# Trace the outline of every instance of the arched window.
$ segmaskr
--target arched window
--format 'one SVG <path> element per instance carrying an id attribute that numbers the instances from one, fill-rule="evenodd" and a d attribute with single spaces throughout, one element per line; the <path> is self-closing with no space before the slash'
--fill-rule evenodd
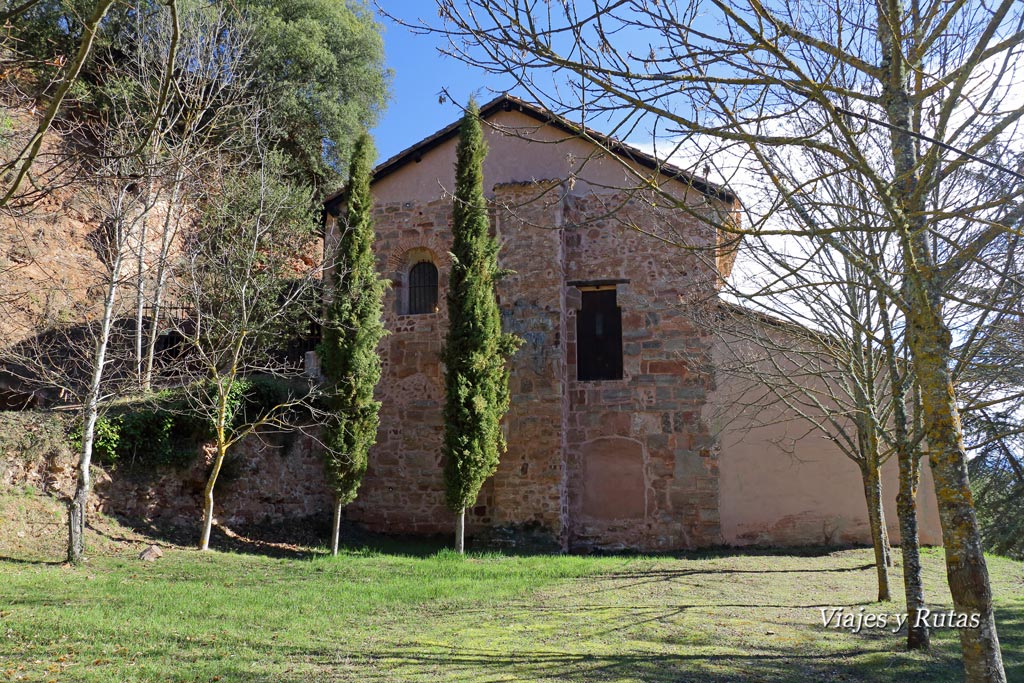
<path id="1" fill-rule="evenodd" d="M 421 261 L 412 266 L 409 272 L 408 313 L 413 314 L 433 313 L 436 309 L 438 298 L 438 272 L 434 264 L 428 261 Z"/>

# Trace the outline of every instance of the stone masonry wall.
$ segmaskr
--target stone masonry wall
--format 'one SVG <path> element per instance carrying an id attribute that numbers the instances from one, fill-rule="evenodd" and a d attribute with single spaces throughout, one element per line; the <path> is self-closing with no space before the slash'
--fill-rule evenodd
<path id="1" fill-rule="evenodd" d="M 699 547 L 720 543 L 717 454 L 707 425 L 701 421 L 701 409 L 714 380 L 710 364 L 710 335 L 692 322 L 692 311 L 713 298 L 717 285 L 705 251 L 686 249 L 709 244 L 709 236 L 696 222 L 677 212 L 670 214 L 653 209 L 649 198 L 625 195 L 573 197 L 565 214 L 566 274 L 567 282 L 617 280 L 617 303 L 622 313 L 624 377 L 618 381 L 577 382 L 575 316 L 581 304 L 581 290 L 570 286 L 567 304 L 569 421 L 567 431 L 568 496 L 572 547 L 624 547 L 652 550 Z"/>
<path id="2" fill-rule="evenodd" d="M 369 454 L 368 468 L 356 500 L 346 508 L 347 517 L 379 532 L 435 534 L 452 530 L 454 522 L 444 503 L 441 449 L 443 435 L 442 412 L 444 392 L 440 357 L 448 314 L 444 299 L 449 269 L 451 202 L 439 200 L 425 204 L 388 204 L 374 208 L 378 239 L 375 246 L 379 271 L 392 282 L 385 301 L 385 325 L 389 333 L 382 342 L 382 378 L 376 395 L 382 403 L 377 442 Z M 439 270 L 439 294 L 437 310 L 433 313 L 406 316 L 407 274 L 410 267 L 424 258 L 433 262 Z M 471 530 L 478 517 L 471 514 L 466 517 Z"/>
<path id="3" fill-rule="evenodd" d="M 332 494 L 326 479 L 318 440 L 315 435 L 298 433 L 280 434 L 252 434 L 231 448 L 216 486 L 214 513 L 216 522 L 232 528 L 295 521 L 318 517 L 328 524 L 333 510 Z M 202 495 L 213 457 L 212 447 L 206 447 L 191 465 L 185 468 L 117 469 L 96 481 L 95 492 L 103 512 L 136 520 L 144 520 L 172 526 L 198 527 L 202 514 Z"/>
<path id="4" fill-rule="evenodd" d="M 500 264 L 510 272 L 497 287 L 505 328 L 525 340 L 512 362 L 510 411 L 504 423 L 509 448 L 467 518 L 470 534 L 490 526 L 541 527 L 563 548 L 628 547 L 652 550 L 710 545 L 721 541 L 718 525 L 717 454 L 700 412 L 711 385 L 709 337 L 688 318 L 687 307 L 715 293 L 714 256 L 672 247 L 630 227 L 631 223 L 690 246 L 708 244 L 710 237 L 677 212 L 672 220 L 643 198 L 609 194 L 575 197 L 556 181 L 498 184 L 492 198 L 494 231 L 502 245 Z M 393 283 L 385 304 L 385 323 L 390 333 L 382 342 L 384 365 L 378 396 L 382 403 L 380 430 L 359 495 L 346 514 L 375 531 L 398 533 L 452 533 L 452 513 L 444 506 L 442 447 L 443 374 L 439 358 L 445 334 L 451 198 L 425 202 L 392 203 L 376 207 L 378 266 Z M 568 281 L 619 279 L 618 302 L 623 314 L 624 379 L 600 382 L 576 382 L 575 316 L 580 304 L 580 290 Z M 426 258 L 439 268 L 438 311 L 419 315 L 405 315 L 408 268 Z"/>
<path id="5" fill-rule="evenodd" d="M 252 435 L 233 446 L 215 491 L 215 516 L 217 523 L 233 528 L 321 518 L 325 527 L 329 524 L 333 507 L 316 436 L 297 434 Z M 212 459 L 212 450 L 208 448 L 198 454 L 191 464 L 183 468 L 105 467 L 94 466 L 94 486 L 89 506 L 94 510 L 140 522 L 152 522 L 165 526 L 198 528 L 201 519 L 202 495 Z M 26 425 L 28 433 L 13 443 L 0 437 L 0 490 L 30 484 L 39 491 L 64 499 L 73 494 L 77 453 L 68 445 L 65 430 L 67 415 L 42 412 L 3 413 L 7 425 Z"/>
<path id="6" fill-rule="evenodd" d="M 454 517 L 444 504 L 442 445 L 443 376 L 440 360 L 447 320 L 446 293 L 449 268 L 451 199 L 423 203 L 386 204 L 375 208 L 378 268 L 393 283 L 385 302 L 385 324 L 390 334 L 382 341 L 383 369 L 377 396 L 382 403 L 381 424 L 358 497 L 347 509 L 347 517 L 375 531 L 395 533 L 452 533 Z M 560 540 L 565 524 L 562 447 L 564 404 L 561 301 L 560 233 L 549 224 L 554 206 L 550 200 L 529 208 L 542 226 L 530 227 L 507 211 L 495 210 L 493 217 L 497 237 L 506 243 L 501 254 L 501 266 L 514 271 L 498 286 L 504 326 L 527 340 L 512 362 L 512 404 L 504 425 L 508 447 L 495 476 L 485 483 L 476 505 L 467 512 L 467 526 L 470 534 L 494 525 L 538 525 Z M 407 315 L 407 274 L 411 266 L 423 259 L 431 260 L 439 269 L 438 310 L 434 313 Z M 514 204 L 519 188 L 500 189 L 495 205 Z"/>
<path id="7" fill-rule="evenodd" d="M 566 474 L 564 456 L 564 427 L 568 408 L 565 390 L 565 323 L 564 252 L 561 233 L 562 187 L 557 182 L 506 184 L 495 187 L 495 231 L 502 244 L 500 263 L 511 272 L 499 282 L 499 299 L 503 316 L 503 328 L 523 338 L 523 345 L 512 360 L 510 382 L 511 406 L 504 423 L 509 447 L 493 479 L 493 520 L 500 525 L 539 525 L 564 547 L 567 541 Z"/>

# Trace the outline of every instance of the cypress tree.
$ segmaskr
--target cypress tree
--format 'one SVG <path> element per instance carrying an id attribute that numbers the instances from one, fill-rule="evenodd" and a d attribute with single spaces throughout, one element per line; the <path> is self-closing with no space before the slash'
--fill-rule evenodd
<path id="1" fill-rule="evenodd" d="M 464 527 L 465 509 L 474 503 L 484 481 L 494 473 L 506 445 L 499 424 L 509 405 L 507 360 L 519 345 L 518 338 L 502 332 L 494 284 L 500 275 L 497 262 L 498 244 L 490 235 L 486 201 L 483 192 L 483 161 L 487 152 L 475 102 L 471 100 L 461 123 L 457 157 L 453 217 L 452 265 L 447 296 L 449 323 L 444 350 L 446 400 L 444 410 L 445 429 L 444 438 L 446 503 L 456 515 L 456 550 L 464 553 Z"/>
<path id="2" fill-rule="evenodd" d="M 338 220 L 339 238 L 333 262 L 333 289 L 326 310 L 322 341 L 318 349 L 321 361 L 321 369 L 329 388 L 327 403 L 332 415 L 325 429 L 326 467 L 335 498 L 332 540 L 332 553 L 337 555 L 341 509 L 355 498 L 367 465 L 367 452 L 376 440 L 380 403 L 372 396 L 381 376 L 381 361 L 376 347 L 385 333 L 381 318 L 385 283 L 377 274 L 372 248 L 374 236 L 370 182 L 375 151 L 370 135 L 363 133 L 354 147 L 350 170 L 350 180 L 343 196 L 343 217 Z"/>

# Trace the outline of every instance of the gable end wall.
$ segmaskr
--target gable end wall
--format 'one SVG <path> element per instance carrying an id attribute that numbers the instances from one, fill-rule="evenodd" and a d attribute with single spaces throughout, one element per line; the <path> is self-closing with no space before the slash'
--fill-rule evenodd
<path id="1" fill-rule="evenodd" d="M 708 239 L 690 219 L 669 219 L 646 201 L 623 194 L 576 196 L 558 182 L 498 184 L 492 198 L 494 231 L 502 245 L 500 264 L 511 272 L 497 287 L 504 328 L 525 340 L 512 362 L 511 406 L 504 423 L 509 449 L 467 516 L 470 534 L 492 526 L 540 528 L 562 548 L 634 548 L 653 550 L 701 546 L 719 543 L 716 453 L 699 418 L 706 391 L 713 384 L 706 337 L 687 317 L 685 307 L 714 294 L 713 262 L 669 248 L 630 227 L 631 222 L 692 242 Z M 445 296 L 449 264 L 445 249 L 450 242 L 450 200 L 390 202 L 375 207 L 378 267 L 394 283 L 385 301 L 385 323 L 390 333 L 382 342 L 384 369 L 378 395 L 383 404 L 378 438 L 358 499 L 349 506 L 349 517 L 375 530 L 393 533 L 451 533 L 453 517 L 444 505 L 441 451 L 443 380 L 439 359 L 447 318 Z M 581 293 L 569 281 L 610 278 L 630 281 L 618 287 L 623 317 L 624 379 L 581 383 L 575 380 L 575 318 Z M 433 254 L 440 276 L 439 311 L 427 315 L 403 315 L 403 290 L 411 255 Z M 621 206 L 614 219 L 605 217 L 610 203 Z"/>

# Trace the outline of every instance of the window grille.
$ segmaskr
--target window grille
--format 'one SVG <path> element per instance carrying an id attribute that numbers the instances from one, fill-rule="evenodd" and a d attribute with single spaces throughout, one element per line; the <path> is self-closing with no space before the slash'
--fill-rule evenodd
<path id="1" fill-rule="evenodd" d="M 413 265 L 409 272 L 408 303 L 408 314 L 417 314 L 432 313 L 436 310 L 438 298 L 438 272 L 434 264 L 428 261 L 423 261 Z"/>

